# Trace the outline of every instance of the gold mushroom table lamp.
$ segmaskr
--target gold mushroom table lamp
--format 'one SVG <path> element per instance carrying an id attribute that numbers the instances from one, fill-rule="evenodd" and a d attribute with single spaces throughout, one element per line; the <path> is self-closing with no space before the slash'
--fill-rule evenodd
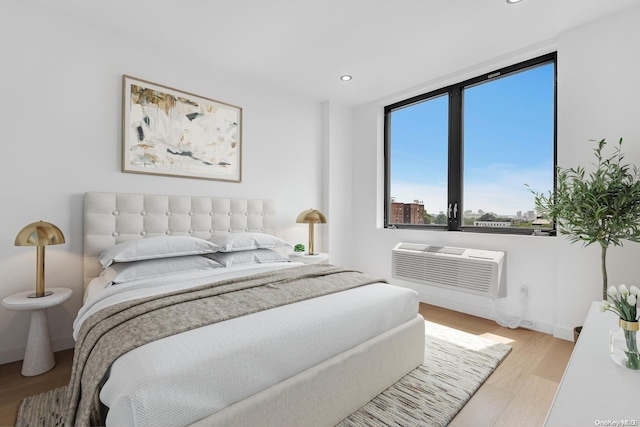
<path id="1" fill-rule="evenodd" d="M 323 213 L 318 210 L 314 209 L 309 209 L 300 213 L 297 218 L 296 223 L 309 223 L 309 236 L 308 251 L 308 255 L 314 255 L 314 224 L 327 223 L 326 217 Z"/>
<path id="2" fill-rule="evenodd" d="M 29 224 L 20 230 L 15 239 L 15 246 L 36 246 L 37 250 L 36 271 L 36 292 L 28 295 L 29 298 L 38 298 L 51 295 L 51 292 L 45 292 L 45 279 L 44 275 L 45 255 L 45 246 L 63 244 L 65 243 L 64 235 L 58 227 L 50 223 L 43 221 L 39 221 Z"/>

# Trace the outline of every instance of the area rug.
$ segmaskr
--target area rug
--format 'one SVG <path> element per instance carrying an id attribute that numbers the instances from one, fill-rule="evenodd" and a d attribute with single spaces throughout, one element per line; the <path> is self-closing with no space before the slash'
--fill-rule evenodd
<path id="1" fill-rule="evenodd" d="M 425 356 L 424 363 L 412 371 L 360 409 L 338 424 L 339 427 L 359 427 L 364 426 L 379 427 L 404 426 L 439 427 L 446 426 L 455 416 L 480 386 L 511 351 L 510 346 L 434 323 L 425 321 Z M 19 408 L 16 427 L 47 427 L 60 426 L 64 424 L 59 407 L 66 393 L 66 387 L 61 387 L 23 400 Z"/>

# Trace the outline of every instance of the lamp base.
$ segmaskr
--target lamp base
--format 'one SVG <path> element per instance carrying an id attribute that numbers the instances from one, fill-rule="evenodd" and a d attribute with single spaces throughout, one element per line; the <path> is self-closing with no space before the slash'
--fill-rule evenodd
<path id="1" fill-rule="evenodd" d="M 27 297 L 30 298 L 36 298 L 45 297 L 53 294 L 53 292 L 49 291 L 45 291 L 43 296 L 37 296 L 36 293 L 29 294 Z"/>

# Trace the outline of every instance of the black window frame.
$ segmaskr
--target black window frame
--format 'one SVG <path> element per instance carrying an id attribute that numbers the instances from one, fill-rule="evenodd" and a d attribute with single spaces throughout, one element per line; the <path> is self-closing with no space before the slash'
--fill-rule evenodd
<path id="1" fill-rule="evenodd" d="M 521 234 L 532 235 L 536 229 L 532 228 L 506 227 L 485 227 L 479 226 L 465 227 L 459 222 L 463 214 L 453 217 L 447 211 L 447 224 L 398 224 L 389 222 L 391 211 L 390 176 L 391 146 L 390 133 L 391 123 L 390 116 L 393 111 L 445 94 L 449 96 L 448 127 L 448 175 L 447 204 L 450 212 L 455 205 L 459 213 L 464 212 L 463 199 L 463 149 L 462 130 L 464 125 L 463 118 L 463 102 L 462 95 L 464 88 L 485 82 L 497 77 L 502 77 L 549 63 L 554 63 L 553 96 L 553 171 L 553 191 L 556 187 L 557 153 L 557 71 L 558 67 L 557 52 L 553 52 L 538 57 L 492 71 L 473 78 L 387 105 L 384 109 L 384 228 L 422 229 L 452 231 L 475 232 L 499 234 Z M 549 228 L 540 230 L 550 235 L 556 235 L 556 225 L 555 220 Z"/>

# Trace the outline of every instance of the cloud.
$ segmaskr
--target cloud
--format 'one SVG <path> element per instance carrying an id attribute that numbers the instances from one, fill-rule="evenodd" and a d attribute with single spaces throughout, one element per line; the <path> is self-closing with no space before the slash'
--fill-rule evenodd
<path id="1" fill-rule="evenodd" d="M 552 189 L 552 177 L 548 166 L 543 167 L 519 168 L 511 164 L 493 164 L 486 167 L 468 171 L 464 183 L 464 210 L 472 209 L 475 213 L 480 209 L 486 212 L 493 212 L 503 215 L 515 215 L 517 211 L 523 211 L 534 210 L 534 200 L 533 196 L 524 184 L 528 184 L 536 192 L 546 192 Z M 411 202 L 416 199 L 424 202 L 426 210 L 431 213 L 447 212 L 447 188 L 445 183 L 433 185 L 398 181 L 391 181 L 391 194 L 399 202 Z"/>

